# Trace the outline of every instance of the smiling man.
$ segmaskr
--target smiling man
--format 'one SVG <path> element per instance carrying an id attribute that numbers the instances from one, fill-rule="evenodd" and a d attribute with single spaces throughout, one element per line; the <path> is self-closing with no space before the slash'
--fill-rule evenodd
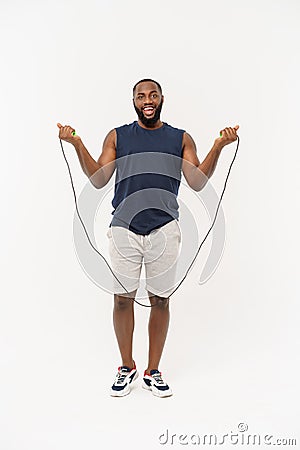
<path id="1" fill-rule="evenodd" d="M 133 89 L 133 103 L 138 119 L 130 124 L 122 125 L 111 130 L 104 140 L 102 152 L 97 161 L 92 158 L 79 136 L 72 136 L 74 128 L 58 124 L 60 139 L 73 143 L 83 170 L 95 187 L 100 188 L 107 183 L 116 169 L 115 193 L 112 202 L 114 208 L 112 220 L 107 233 L 112 268 L 126 290 L 118 282 L 114 280 L 114 297 L 113 324 L 122 360 L 109 394 L 117 397 L 124 396 L 130 393 L 131 384 L 138 376 L 132 350 L 134 326 L 134 301 L 139 285 L 142 264 L 145 264 L 146 283 L 151 309 L 148 328 L 149 336 L 148 367 L 144 370 L 142 386 L 158 397 L 166 397 L 172 395 L 171 389 L 162 376 L 159 366 L 168 330 L 170 316 L 169 307 L 169 296 L 174 290 L 177 260 L 179 252 L 181 238 L 177 197 L 182 172 L 191 188 L 198 191 L 203 188 L 214 171 L 222 149 L 237 139 L 237 130 L 239 126 L 225 128 L 202 163 L 198 160 L 195 143 L 192 138 L 185 130 L 173 127 L 160 119 L 164 98 L 160 84 L 152 79 L 143 79 L 136 83 Z M 138 161 L 142 171 L 134 171 L 132 161 Z M 150 169 L 152 162 L 156 161 L 157 172 Z"/>
<path id="2" fill-rule="evenodd" d="M 145 82 L 140 82 L 134 87 L 133 92 L 134 97 L 133 102 L 135 110 L 141 123 L 140 125 L 143 125 L 147 128 L 158 128 L 162 126 L 162 122 L 160 120 L 160 116 L 162 108 L 164 98 L 162 94 L 160 85 L 157 84 L 157 87 L 146 94 L 142 90 Z M 147 94 L 151 97 L 146 97 Z"/>

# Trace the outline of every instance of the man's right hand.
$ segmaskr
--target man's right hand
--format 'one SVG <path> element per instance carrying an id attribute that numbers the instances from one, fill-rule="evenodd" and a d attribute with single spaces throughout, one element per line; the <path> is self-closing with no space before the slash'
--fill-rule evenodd
<path id="1" fill-rule="evenodd" d="M 75 136 L 71 133 L 75 131 L 75 129 L 70 126 L 63 126 L 59 123 L 57 123 L 57 125 L 59 129 L 59 137 L 60 139 L 72 144 L 73 144 L 77 143 L 75 142 L 81 139 L 78 135 L 75 135 Z"/>

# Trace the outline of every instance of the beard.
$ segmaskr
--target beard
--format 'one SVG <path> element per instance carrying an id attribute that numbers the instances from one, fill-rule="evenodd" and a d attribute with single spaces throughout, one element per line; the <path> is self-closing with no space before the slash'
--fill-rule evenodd
<path id="1" fill-rule="evenodd" d="M 161 111 L 163 102 L 161 100 L 161 102 L 155 109 L 154 115 L 152 118 L 148 118 L 144 116 L 143 110 L 138 109 L 134 103 L 134 106 L 135 110 L 138 116 L 138 117 L 143 124 L 144 125 L 151 128 L 152 127 L 154 127 L 156 123 L 160 118 Z"/>

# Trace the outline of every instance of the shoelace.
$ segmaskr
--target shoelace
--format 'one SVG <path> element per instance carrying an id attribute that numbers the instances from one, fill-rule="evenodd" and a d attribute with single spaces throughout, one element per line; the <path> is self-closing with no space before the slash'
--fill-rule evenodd
<path id="1" fill-rule="evenodd" d="M 152 376 L 158 384 L 165 384 L 163 380 L 162 381 L 161 373 L 156 373 L 152 375 Z"/>
<path id="2" fill-rule="evenodd" d="M 124 381 L 129 372 L 128 371 L 121 368 L 121 370 L 119 370 L 116 376 L 115 384 L 122 384 Z"/>

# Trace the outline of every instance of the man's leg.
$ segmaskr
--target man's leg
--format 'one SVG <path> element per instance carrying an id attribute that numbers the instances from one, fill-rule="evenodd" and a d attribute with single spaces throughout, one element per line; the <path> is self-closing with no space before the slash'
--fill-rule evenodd
<path id="1" fill-rule="evenodd" d="M 132 348 L 134 325 L 134 299 L 136 292 L 135 290 L 130 296 L 120 295 L 115 294 L 114 299 L 113 320 L 115 332 L 122 360 L 122 366 L 126 366 L 132 368 L 134 365 L 132 353 Z"/>
<path id="2" fill-rule="evenodd" d="M 160 361 L 166 338 L 168 330 L 170 314 L 169 309 L 169 298 L 165 298 L 153 295 L 149 291 L 149 297 L 151 305 L 155 305 L 151 309 L 149 320 L 148 328 L 149 336 L 149 349 L 148 366 L 146 370 L 146 374 L 150 374 L 150 370 L 154 369 L 158 370 L 158 366 Z"/>
<path id="3" fill-rule="evenodd" d="M 147 240 L 147 251 L 145 252 L 146 286 L 151 304 L 151 310 L 148 327 L 149 333 L 149 353 L 148 366 L 145 373 L 148 373 L 154 369 L 158 370 L 158 367 L 164 346 L 168 330 L 170 314 L 169 309 L 169 297 L 172 293 L 172 289 L 176 284 L 176 270 L 181 238 L 181 232 L 176 219 L 151 232 Z M 154 291 L 163 296 L 152 294 L 152 287 Z M 150 247 L 148 241 L 152 242 Z"/>

